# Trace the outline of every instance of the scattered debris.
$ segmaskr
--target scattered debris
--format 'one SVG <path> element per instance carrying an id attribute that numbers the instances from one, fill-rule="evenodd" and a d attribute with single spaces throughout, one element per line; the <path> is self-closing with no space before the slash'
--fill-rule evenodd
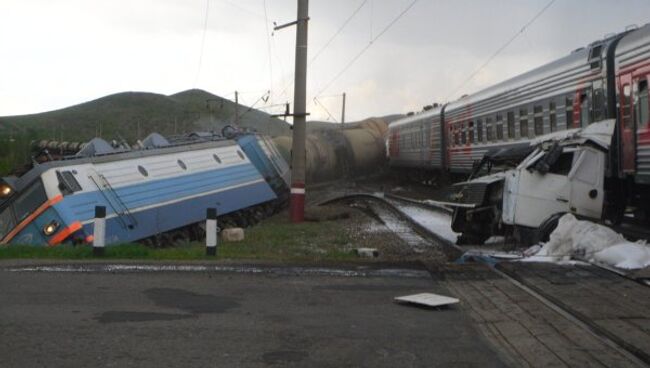
<path id="1" fill-rule="evenodd" d="M 241 228 L 228 228 L 221 231 L 221 236 L 223 241 L 227 241 L 234 242 L 243 241 L 244 239 L 244 230 Z"/>
<path id="2" fill-rule="evenodd" d="M 617 268 L 628 269 L 636 269 L 650 266 L 650 248 L 646 245 L 645 241 L 631 242 L 627 240 L 620 234 L 605 226 L 587 221 L 578 220 L 572 214 L 566 214 L 560 218 L 557 228 L 551 233 L 549 241 L 530 257 L 524 259 L 523 261 L 534 262 L 565 262 L 573 258 L 583 259 L 592 262 L 600 263 Z M 525 253 L 534 253 L 532 249 Z"/>
<path id="3" fill-rule="evenodd" d="M 379 256 L 379 252 L 377 249 L 373 248 L 358 248 L 357 247 L 356 252 L 359 257 L 370 258 L 375 258 Z"/>
<path id="4" fill-rule="evenodd" d="M 419 293 L 421 294 L 416 294 L 399 297 L 395 297 L 395 301 L 403 303 L 422 305 L 430 307 L 440 307 L 458 303 L 461 301 L 455 298 L 431 293 Z"/>

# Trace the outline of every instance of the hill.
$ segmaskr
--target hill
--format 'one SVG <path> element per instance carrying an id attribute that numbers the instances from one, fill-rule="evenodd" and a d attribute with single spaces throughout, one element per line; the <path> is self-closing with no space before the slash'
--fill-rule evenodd
<path id="1" fill-rule="evenodd" d="M 145 137 L 153 131 L 166 135 L 202 130 L 220 131 L 225 125 L 233 124 L 236 106 L 234 102 L 199 89 L 193 89 L 167 96 L 160 94 L 141 92 L 126 92 L 114 94 L 76 105 L 57 110 L 35 114 L 0 117 L 0 173 L 6 173 L 8 169 L 29 159 L 29 144 L 31 140 L 50 139 L 69 141 L 87 141 L 96 136 L 100 136 L 106 139 L 123 138 L 131 142 Z M 260 111 L 239 104 L 239 126 L 274 136 L 290 134 L 290 126 L 285 122 Z"/>

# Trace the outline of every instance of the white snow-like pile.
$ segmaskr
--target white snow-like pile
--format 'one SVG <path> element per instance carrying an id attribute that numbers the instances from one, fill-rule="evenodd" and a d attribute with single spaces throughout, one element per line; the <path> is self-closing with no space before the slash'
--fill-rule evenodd
<path id="1" fill-rule="evenodd" d="M 458 236 L 451 228 L 451 216 L 423 209 L 416 206 L 400 206 L 400 208 L 405 214 L 430 231 L 455 244 Z"/>
<path id="2" fill-rule="evenodd" d="M 560 218 L 557 228 L 551 233 L 549 241 L 542 246 L 535 254 L 523 260 L 531 262 L 565 262 L 575 257 L 623 269 L 636 269 L 650 266 L 650 248 L 644 241 L 632 242 L 625 239 L 622 235 L 607 227 L 587 221 L 581 221 L 569 213 Z"/>

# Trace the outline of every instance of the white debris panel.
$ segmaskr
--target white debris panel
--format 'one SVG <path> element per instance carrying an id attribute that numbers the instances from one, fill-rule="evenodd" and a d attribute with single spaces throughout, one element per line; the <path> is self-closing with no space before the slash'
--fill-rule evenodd
<path id="1" fill-rule="evenodd" d="M 631 242 L 627 240 L 620 234 L 605 226 L 590 222 L 579 220 L 571 214 L 566 214 L 560 218 L 557 228 L 553 231 L 548 242 L 542 245 L 541 249 L 531 256 L 521 261 L 536 262 L 566 262 L 573 258 L 578 258 L 623 269 L 637 269 L 650 266 L 650 248 L 645 241 Z"/>
<path id="2" fill-rule="evenodd" d="M 403 303 L 408 303 L 422 305 L 430 307 L 439 307 L 459 303 L 459 299 L 454 298 L 442 295 L 435 294 L 431 293 L 421 293 L 419 294 L 409 295 L 395 298 L 395 301 Z"/>

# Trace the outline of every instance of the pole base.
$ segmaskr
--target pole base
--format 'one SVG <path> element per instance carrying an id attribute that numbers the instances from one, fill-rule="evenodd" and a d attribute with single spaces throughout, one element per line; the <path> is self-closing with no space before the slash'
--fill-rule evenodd
<path id="1" fill-rule="evenodd" d="M 305 199 L 304 188 L 302 193 L 291 193 L 290 202 L 290 218 L 293 223 L 300 223 L 304 221 L 304 207 Z"/>
<path id="2" fill-rule="evenodd" d="M 206 255 L 209 256 L 216 256 L 217 252 L 215 251 L 217 250 L 216 247 L 206 247 Z"/>
<path id="3" fill-rule="evenodd" d="M 104 247 L 93 247 L 93 256 L 100 257 L 104 256 L 105 252 L 104 251 Z"/>

